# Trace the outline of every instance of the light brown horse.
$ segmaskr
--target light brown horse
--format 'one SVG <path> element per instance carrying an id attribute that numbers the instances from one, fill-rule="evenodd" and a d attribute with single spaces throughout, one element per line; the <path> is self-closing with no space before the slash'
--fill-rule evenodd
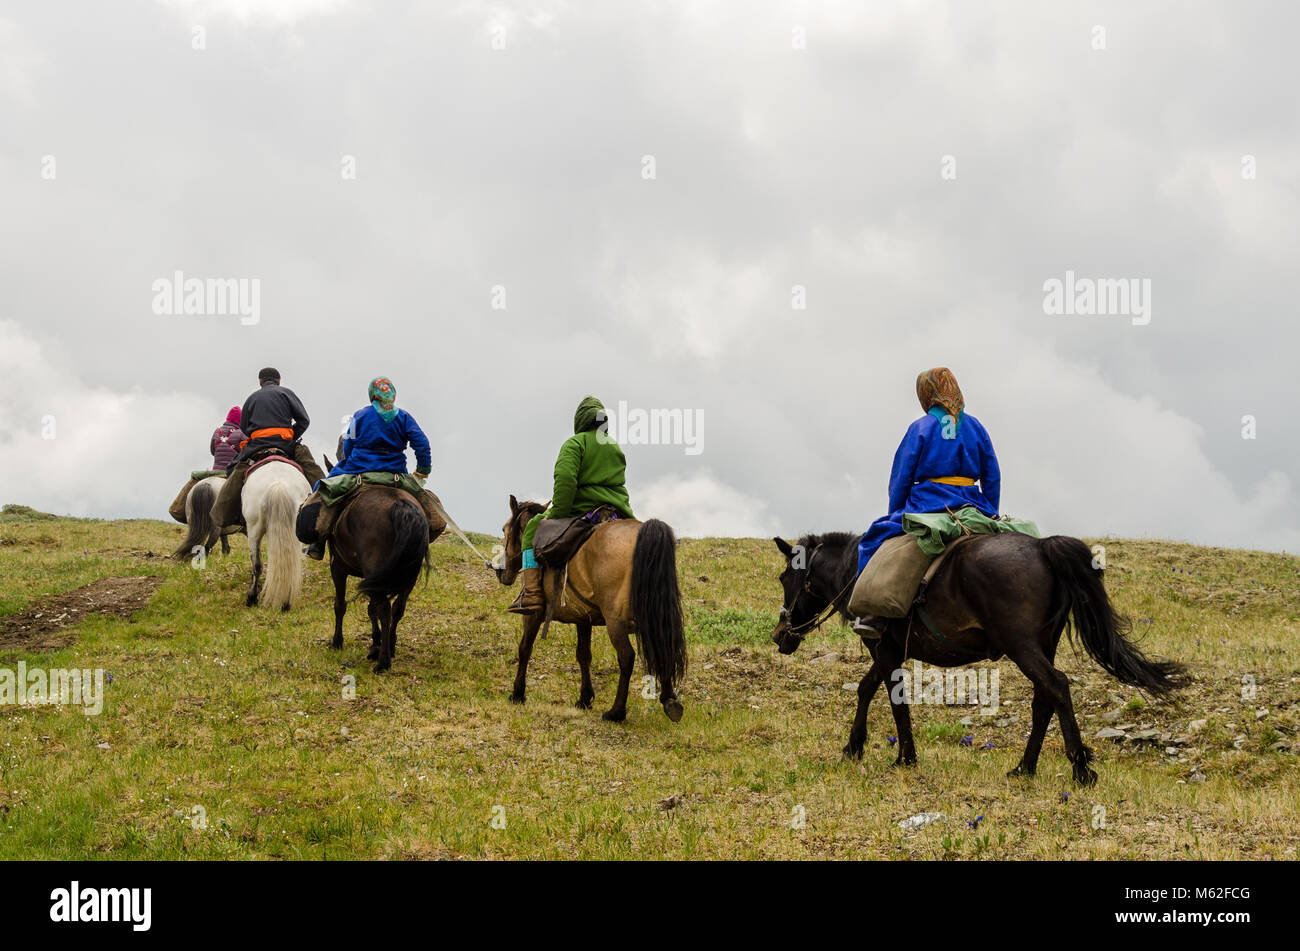
<path id="1" fill-rule="evenodd" d="M 576 656 L 581 670 L 581 687 L 577 707 L 589 710 L 595 695 L 590 676 L 592 626 L 604 625 L 617 656 L 620 676 L 614 704 L 601 718 L 618 723 L 625 719 L 628 693 L 636 656 L 629 635 L 634 633 L 648 672 L 658 680 L 663 711 L 674 723 L 680 720 L 684 709 L 674 690 L 686 672 L 687 660 L 675 555 L 676 542 L 670 527 L 660 520 L 615 519 L 598 526 L 567 565 L 567 572 L 546 571 L 542 587 L 548 607 L 555 601 L 552 620 L 576 626 L 578 636 Z M 510 496 L 511 516 L 504 526 L 506 566 L 496 571 L 501 584 L 512 585 L 522 567 L 522 533 L 531 518 L 546 508 L 537 502 L 520 502 Z M 527 666 L 545 614 L 525 615 L 511 702 L 524 703 Z"/>
<path id="2" fill-rule="evenodd" d="M 330 647 L 337 650 L 343 647 L 342 625 L 347 603 L 346 595 L 347 577 L 361 577 L 360 592 L 369 595 L 369 613 L 372 629 L 372 645 L 366 659 L 378 661 L 373 671 L 379 673 L 389 669 L 396 649 L 396 627 L 404 614 L 407 601 L 422 569 L 428 570 L 429 524 L 421 506 L 409 493 L 397 488 L 375 486 L 364 489 L 348 502 L 336 520 L 329 538 L 330 570 L 335 589 L 335 628 Z"/>

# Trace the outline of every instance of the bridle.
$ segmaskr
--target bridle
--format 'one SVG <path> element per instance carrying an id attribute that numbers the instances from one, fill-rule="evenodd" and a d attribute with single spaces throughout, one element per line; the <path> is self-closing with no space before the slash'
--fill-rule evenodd
<path id="1" fill-rule="evenodd" d="M 800 641 L 821 627 L 837 611 L 836 602 L 851 589 L 856 580 L 856 574 L 841 591 L 830 600 L 826 608 L 817 616 L 797 626 L 789 623 L 794 608 L 803 594 L 814 594 L 812 589 L 813 573 L 813 563 L 822 546 L 822 542 L 817 544 L 810 555 L 805 569 L 806 577 L 801 589 L 789 606 L 783 604 L 778 617 L 787 624 L 786 635 Z"/>

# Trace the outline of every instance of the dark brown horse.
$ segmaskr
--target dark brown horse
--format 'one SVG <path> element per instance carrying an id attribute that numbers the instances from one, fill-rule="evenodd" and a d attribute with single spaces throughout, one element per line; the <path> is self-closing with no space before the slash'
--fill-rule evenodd
<path id="1" fill-rule="evenodd" d="M 581 690 L 576 706 L 589 710 L 595 695 L 590 676 L 592 626 L 605 625 L 618 659 L 620 677 L 614 704 L 601 718 L 616 722 L 625 720 L 628 691 L 636 656 L 629 634 L 634 633 L 648 672 L 658 680 L 660 702 L 670 721 L 679 722 L 684 710 L 674 690 L 686 673 L 687 659 L 675 557 L 675 540 L 670 526 L 659 520 L 614 519 L 597 527 L 568 564 L 566 573 L 547 571 L 542 587 L 547 603 L 557 599 L 552 619 L 577 627 L 577 659 L 581 672 Z M 503 526 L 506 565 L 496 573 L 504 586 L 513 584 L 523 564 L 521 541 L 527 522 L 546 507 L 536 502 L 520 502 L 510 496 L 511 517 Z M 510 701 L 525 702 L 526 674 L 535 638 L 543 623 L 542 613 L 523 617 L 523 633 L 518 650 L 518 668 Z"/>
<path id="2" fill-rule="evenodd" d="M 335 522 L 329 539 L 330 569 L 335 589 L 335 627 L 330 649 L 341 649 L 343 645 L 342 625 L 347 603 L 346 595 L 347 577 L 361 577 L 360 592 L 369 596 L 369 613 L 372 629 L 372 645 L 366 658 L 377 661 L 374 671 L 378 673 L 389 669 L 396 649 L 396 628 L 404 613 L 408 598 L 422 570 L 428 570 L 429 524 L 420 504 L 406 492 L 396 488 L 375 486 L 365 488 L 349 501 Z"/>
<path id="3" fill-rule="evenodd" d="M 887 677 L 893 685 L 900 679 L 903 661 L 909 657 L 944 668 L 1009 657 L 1033 683 L 1032 728 L 1022 760 L 1009 775 L 1033 775 L 1051 715 L 1057 714 L 1076 783 L 1093 784 L 1092 750 L 1083 743 L 1073 709 L 1067 677 L 1053 665 L 1062 630 L 1076 631 L 1088 654 L 1117 680 L 1159 696 L 1183 686 L 1186 672 L 1180 663 L 1150 660 L 1125 637 L 1131 624 L 1111 606 L 1090 549 L 1079 539 L 1056 535 L 1042 539 L 1010 533 L 978 537 L 954 549 L 926 589 L 923 615 L 914 607 L 907 618 L 890 620 L 881 639 L 862 638 L 874 662 L 859 684 L 857 710 L 843 755 L 860 759 L 865 744 L 868 703 Z M 785 599 L 772 639 L 783 655 L 795 652 L 804 637 L 820 626 L 822 612 L 830 608 L 851 623 L 848 601 L 857 571 L 857 535 L 832 533 L 801 537 L 797 548 L 779 538 L 774 540 L 787 561 L 781 579 Z M 889 691 L 898 736 L 897 766 L 916 763 L 908 703 L 903 691 Z"/>

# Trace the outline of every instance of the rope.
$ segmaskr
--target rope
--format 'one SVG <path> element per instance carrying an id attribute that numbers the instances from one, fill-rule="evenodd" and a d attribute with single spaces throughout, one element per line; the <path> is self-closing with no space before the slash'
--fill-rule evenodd
<path id="1" fill-rule="evenodd" d="M 439 501 L 435 498 L 433 502 L 434 507 L 452 530 L 482 561 L 489 570 L 496 570 L 491 560 L 487 559 L 473 544 L 461 530 Z"/>

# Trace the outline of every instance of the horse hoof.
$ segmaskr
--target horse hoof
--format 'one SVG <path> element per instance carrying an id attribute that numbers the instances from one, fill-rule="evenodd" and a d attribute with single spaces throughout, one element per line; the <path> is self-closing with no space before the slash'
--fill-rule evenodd
<path id="1" fill-rule="evenodd" d="M 842 749 L 843 758 L 849 760 L 862 760 L 864 750 L 863 745 L 857 745 L 851 742 Z"/>
<path id="2" fill-rule="evenodd" d="M 684 712 L 684 708 L 680 701 L 674 698 L 663 703 L 664 711 L 670 721 L 675 723 L 680 721 Z"/>
<path id="3" fill-rule="evenodd" d="M 257 598 L 254 596 L 247 597 L 245 602 L 246 606 L 251 608 L 257 606 Z"/>
<path id="4" fill-rule="evenodd" d="M 343 645 L 341 640 L 336 642 L 332 640 L 328 645 L 328 650 L 341 650 Z"/>
<path id="5" fill-rule="evenodd" d="M 377 647 L 373 647 L 367 652 L 366 659 L 369 660 L 377 660 L 379 656 L 379 650 Z"/>
<path id="6" fill-rule="evenodd" d="M 575 704 L 576 709 L 587 710 L 591 708 L 593 698 L 585 697 L 580 697 Z"/>
<path id="7" fill-rule="evenodd" d="M 376 674 L 380 674 L 385 672 L 391 668 L 391 664 L 376 664 L 372 671 Z"/>
<path id="8" fill-rule="evenodd" d="M 280 607 L 281 613 L 286 613 L 290 611 L 291 606 L 287 602 Z"/>
<path id="9" fill-rule="evenodd" d="M 610 722 L 623 722 L 626 716 L 626 710 L 614 710 L 612 709 L 602 714 L 602 720 Z"/>
<path id="10" fill-rule="evenodd" d="M 512 693 L 509 697 L 509 701 L 514 704 L 519 704 L 521 705 L 525 703 L 525 695 L 522 693 Z"/>
<path id="11" fill-rule="evenodd" d="M 1091 786 L 1097 782 L 1098 775 L 1094 770 L 1085 767 L 1081 770 L 1075 770 L 1074 777 L 1075 781 L 1081 786 Z"/>
<path id="12" fill-rule="evenodd" d="M 1018 765 L 1006 774 L 1008 778 L 1026 777 L 1033 777 L 1036 773 L 1036 769 L 1032 767 L 1027 767 L 1024 763 Z"/>

